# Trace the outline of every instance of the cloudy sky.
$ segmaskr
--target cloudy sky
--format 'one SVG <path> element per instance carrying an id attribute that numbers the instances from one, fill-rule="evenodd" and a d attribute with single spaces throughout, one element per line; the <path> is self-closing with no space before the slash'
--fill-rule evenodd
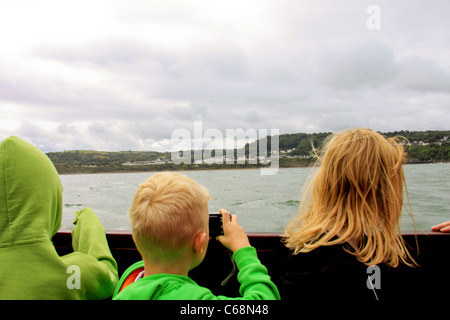
<path id="1" fill-rule="evenodd" d="M 121 0 L 112 1 L 84 0 L 46 1 L 0 0 L 0 140 L 10 135 L 16 135 L 35 144 L 45 152 L 77 149 L 114 150 L 171 150 L 173 130 L 183 128 L 193 132 L 194 121 L 202 121 L 202 129 L 278 129 L 280 133 L 337 131 L 349 127 L 368 127 L 378 131 L 413 130 L 450 130 L 450 0 L 394 1 L 255 0 L 153 1 Z"/>

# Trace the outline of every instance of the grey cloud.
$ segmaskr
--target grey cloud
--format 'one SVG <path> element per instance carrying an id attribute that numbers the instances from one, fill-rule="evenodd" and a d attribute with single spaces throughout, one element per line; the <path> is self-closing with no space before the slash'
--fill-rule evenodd
<path id="1" fill-rule="evenodd" d="M 319 62 L 322 68 L 321 77 L 326 84 L 339 89 L 346 89 L 355 90 L 362 87 L 369 86 L 377 86 L 385 84 L 393 80 L 398 72 L 393 51 L 393 50 L 383 43 L 372 41 L 373 42 L 362 41 L 362 42 L 341 48 L 330 48 L 323 53 Z"/>
<path id="2" fill-rule="evenodd" d="M 400 73 L 398 81 L 400 85 L 404 86 L 406 88 L 413 90 L 425 92 L 429 91 L 444 92 L 450 92 L 450 70 L 438 65 L 436 62 L 430 59 L 425 59 L 421 57 L 413 56 L 402 59 L 399 63 Z"/>
<path id="3" fill-rule="evenodd" d="M 32 143 L 45 152 L 58 150 L 61 151 L 65 149 L 83 149 L 87 147 L 86 141 L 84 139 L 80 139 L 80 135 L 74 133 L 73 129 L 70 133 L 52 132 L 41 127 L 27 120 L 28 121 L 23 121 L 17 129 L 7 134 L 8 135 L 15 135 Z"/>
<path id="4" fill-rule="evenodd" d="M 209 112 L 209 107 L 204 105 L 197 105 L 193 104 L 195 105 L 190 105 L 186 107 L 175 106 L 171 108 L 166 111 L 167 116 L 167 120 L 171 121 L 175 119 L 182 119 L 185 121 L 210 120 L 211 116 Z"/>
<path id="5" fill-rule="evenodd" d="M 113 36 L 93 42 L 87 42 L 84 46 L 49 44 L 43 44 L 33 49 L 34 55 L 41 58 L 46 59 L 69 63 L 88 63 L 103 68 L 111 68 L 123 66 L 132 66 L 140 61 L 151 59 L 164 66 L 168 66 L 173 62 L 174 58 L 171 53 L 155 45 L 150 44 L 140 40 L 119 37 Z"/>
<path id="6" fill-rule="evenodd" d="M 283 132 L 309 132 L 338 130 L 348 126 L 368 126 L 376 130 L 427 129 L 449 126 L 448 111 L 450 79 L 447 31 L 450 23 L 446 16 L 449 2 L 436 0 L 437 4 L 418 1 L 382 1 L 375 3 L 381 7 L 381 30 L 371 31 L 366 28 L 367 4 L 357 1 L 347 1 L 337 4 L 327 1 L 314 1 L 305 6 L 303 2 L 279 1 L 261 4 L 261 17 L 249 13 L 249 20 L 243 24 L 230 13 L 220 21 L 204 12 L 197 5 L 168 1 L 157 6 L 138 1 L 120 2 L 120 8 L 110 19 L 116 32 L 82 43 L 66 41 L 62 44 L 44 41 L 13 59 L 5 59 L 0 55 L 0 103 L 16 104 L 22 126 L 16 131 L 32 138 L 45 148 L 134 149 L 168 147 L 172 131 L 178 128 L 192 129 L 194 121 L 202 120 L 205 129 L 276 128 Z M 172 30 L 190 30 L 188 39 L 178 37 Z M 42 127 L 38 121 L 52 121 L 57 130 Z M 46 64 L 57 67 L 56 72 L 41 67 Z M 135 33 L 127 34 L 128 30 L 140 30 Z M 0 128 L 1 135 L 9 134 Z M 239 12 L 240 7 L 230 8 Z"/>
<path id="7" fill-rule="evenodd" d="M 62 123 L 63 124 L 59 124 L 56 131 L 58 134 L 67 135 L 71 135 L 75 136 L 79 134 L 79 132 L 77 128 L 72 124 Z"/>
<path id="8" fill-rule="evenodd" d="M 196 100 L 200 100 L 207 99 L 211 100 L 219 98 L 224 99 L 235 96 L 240 84 L 246 81 L 248 77 L 247 72 L 247 58 L 240 47 L 235 44 L 225 40 L 218 40 L 210 42 L 201 42 L 193 44 L 187 51 L 179 54 L 159 80 L 154 82 L 154 97 Z"/>

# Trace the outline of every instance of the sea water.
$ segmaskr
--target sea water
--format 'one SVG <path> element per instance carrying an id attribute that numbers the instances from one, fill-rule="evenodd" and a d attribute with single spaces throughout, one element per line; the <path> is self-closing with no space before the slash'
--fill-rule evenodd
<path id="1" fill-rule="evenodd" d="M 297 214 L 304 187 L 314 168 L 286 168 L 273 175 L 261 175 L 258 169 L 184 171 L 180 172 L 192 178 L 207 188 L 211 196 L 209 204 L 211 213 L 223 207 L 233 214 L 238 215 L 239 222 L 247 232 L 282 232 L 287 223 Z M 151 172 L 137 173 L 89 174 L 60 175 L 64 188 L 63 197 L 64 202 L 62 228 L 71 230 L 76 211 L 86 207 L 93 208 L 106 230 L 131 230 L 126 214 L 139 184 L 155 173 Z M 404 165 L 407 187 L 415 223 L 414 224 L 405 207 L 400 224 L 402 231 L 429 231 L 432 225 L 450 220 L 450 164 L 419 164 L 419 165 Z"/>

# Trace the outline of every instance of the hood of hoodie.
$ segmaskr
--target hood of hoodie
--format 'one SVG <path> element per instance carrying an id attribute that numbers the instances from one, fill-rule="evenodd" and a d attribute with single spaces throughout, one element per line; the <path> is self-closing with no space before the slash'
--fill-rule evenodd
<path id="1" fill-rule="evenodd" d="M 50 240 L 59 229 L 61 225 L 62 211 L 62 185 L 58 174 L 52 162 L 44 153 L 34 146 L 16 137 L 12 136 L 0 142 L 0 247 L 12 246 L 41 241 Z"/>

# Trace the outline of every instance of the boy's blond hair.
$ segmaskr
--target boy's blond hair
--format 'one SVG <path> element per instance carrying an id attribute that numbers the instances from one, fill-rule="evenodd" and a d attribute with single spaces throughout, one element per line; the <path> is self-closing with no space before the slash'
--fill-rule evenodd
<path id="1" fill-rule="evenodd" d="M 198 231 L 207 231 L 209 218 L 208 201 L 210 197 L 206 189 L 193 180 L 181 174 L 168 172 L 154 175 L 149 178 L 140 185 L 134 197 L 131 207 L 128 212 L 134 240 L 139 251 L 143 257 L 154 262 L 170 262 L 178 259 L 188 245 L 191 238 Z"/>
<path id="2" fill-rule="evenodd" d="M 354 253 L 359 260 L 368 265 L 383 263 L 396 267 L 400 261 L 408 265 L 415 264 L 405 245 L 399 229 L 399 220 L 402 212 L 403 196 L 403 188 L 405 181 L 402 165 L 405 159 L 404 150 L 398 138 L 387 138 L 369 129 L 349 129 L 330 136 L 320 157 L 320 166 L 306 190 L 298 216 L 287 227 L 285 233 L 287 246 L 297 252 L 308 252 L 321 246 L 334 245 L 353 239 L 360 239 L 359 246 Z M 338 239 L 334 238 L 338 233 L 342 233 Z"/>

